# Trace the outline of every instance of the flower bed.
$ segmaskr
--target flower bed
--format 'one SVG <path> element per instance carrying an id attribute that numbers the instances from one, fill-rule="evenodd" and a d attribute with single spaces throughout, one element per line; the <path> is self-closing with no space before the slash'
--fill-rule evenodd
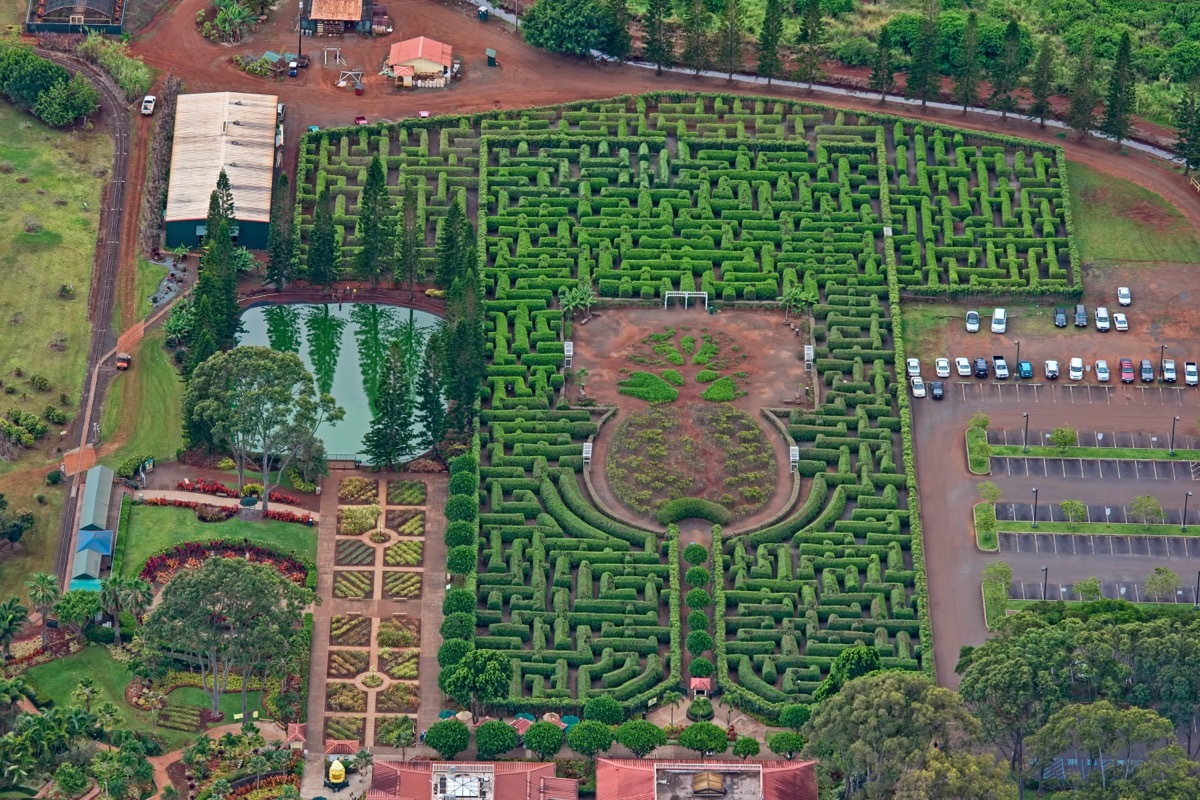
<path id="1" fill-rule="evenodd" d="M 335 552 L 335 565 L 358 567 L 374 565 L 376 548 L 358 540 L 352 539 L 337 541 Z"/>
<path id="2" fill-rule="evenodd" d="M 189 491 L 225 497 L 236 498 L 240 496 L 238 491 L 218 481 L 199 479 L 195 481 L 184 479 L 177 483 L 176 489 L 182 491 Z"/>
<path id="3" fill-rule="evenodd" d="M 234 790 L 227 796 L 226 800 L 268 800 L 281 796 L 283 787 L 292 786 L 299 788 L 300 779 L 291 773 L 266 777 L 259 780 L 250 781 Z"/>
<path id="4" fill-rule="evenodd" d="M 417 573 L 386 573 L 384 577 L 384 589 L 388 596 L 394 599 L 410 599 L 418 597 L 421 593 L 421 575 Z"/>
<path id="5" fill-rule="evenodd" d="M 331 620 L 331 644 L 338 646 L 366 646 L 370 643 L 371 625 L 370 620 L 364 617 L 348 616 L 334 616 Z"/>
<path id="6" fill-rule="evenodd" d="M 351 716 L 347 717 L 326 717 L 325 738 L 332 739 L 362 741 L 365 722 L 364 718 Z"/>
<path id="7" fill-rule="evenodd" d="M 426 484 L 422 481 L 391 480 L 387 481 L 387 502 L 391 505 L 403 505 L 407 506 L 424 505 L 427 491 Z"/>
<path id="8" fill-rule="evenodd" d="M 367 670 L 369 663 L 369 652 L 353 650 L 338 650 L 330 649 L 328 659 L 328 673 L 330 677 L 345 678 L 351 678 Z"/>
<path id="9" fill-rule="evenodd" d="M 400 650 L 382 649 L 379 656 L 381 669 L 393 679 L 406 680 L 416 679 L 418 675 L 419 659 L 419 650 L 413 649 L 404 649 Z"/>
<path id="10" fill-rule="evenodd" d="M 186 508 L 193 510 L 200 522 L 221 522 L 226 521 L 236 515 L 239 506 L 226 506 L 202 503 L 195 501 L 157 497 L 150 497 L 141 501 L 144 505 Z"/>
<path id="11" fill-rule="evenodd" d="M 340 508 L 337 513 L 337 534 L 342 535 L 358 536 L 375 527 L 380 513 L 380 508 L 376 505 L 365 505 L 348 508 Z"/>
<path id="12" fill-rule="evenodd" d="M 220 540 L 212 540 L 205 542 L 187 542 L 175 545 L 148 558 L 139 574 L 141 578 L 152 583 L 164 584 L 176 575 L 179 569 L 195 569 L 210 557 L 245 558 L 253 562 L 271 565 L 288 580 L 301 585 L 306 583 L 310 565 L 292 556 L 283 555 L 263 546 L 252 544 L 244 540 L 240 542 Z"/>
<path id="13" fill-rule="evenodd" d="M 396 683 L 379 692 L 376 699 L 376 710 L 382 712 L 392 712 L 399 713 L 416 711 L 418 707 L 418 701 L 417 688 L 411 684 Z"/>
<path id="14" fill-rule="evenodd" d="M 402 536 L 419 536 L 424 534 L 424 514 L 419 512 L 393 510 L 386 513 L 386 526 L 390 529 L 395 531 Z"/>
<path id="15" fill-rule="evenodd" d="M 360 477 L 351 477 L 340 480 L 338 502 L 352 504 L 368 504 L 377 502 L 379 494 L 377 480 Z"/>
<path id="16" fill-rule="evenodd" d="M 326 708 L 330 711 L 339 712 L 362 712 L 366 710 L 366 693 L 359 689 L 351 683 L 334 681 L 327 684 Z"/>
<path id="17" fill-rule="evenodd" d="M 421 564 L 423 559 L 423 543 L 419 541 L 400 541 L 386 548 L 384 559 L 384 564 L 391 567 L 400 566 L 417 566 Z"/>
<path id="18" fill-rule="evenodd" d="M 314 520 L 311 514 L 294 512 L 286 509 L 278 509 L 270 508 L 262 515 L 266 519 L 285 522 L 304 524 L 312 527 Z"/>
<path id="19" fill-rule="evenodd" d="M 333 589 L 334 598 L 345 599 L 365 599 L 373 596 L 373 573 L 362 571 L 347 571 L 337 570 L 335 574 Z"/>
<path id="20" fill-rule="evenodd" d="M 420 620 L 412 618 L 405 618 L 404 621 L 386 620 L 381 621 L 377 635 L 377 644 L 381 647 L 393 648 L 398 647 L 420 647 Z"/>

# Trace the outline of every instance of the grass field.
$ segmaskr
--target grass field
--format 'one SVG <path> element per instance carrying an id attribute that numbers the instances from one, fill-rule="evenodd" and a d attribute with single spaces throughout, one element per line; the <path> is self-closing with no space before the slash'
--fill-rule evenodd
<path id="1" fill-rule="evenodd" d="M 34 528 L 26 533 L 18 549 L 0 551 L 0 599 L 16 596 L 26 600 L 25 582 L 34 571 L 51 571 L 58 546 L 58 524 L 65 500 L 65 491 L 62 486 L 50 487 L 45 484 L 45 475 L 49 471 L 48 467 L 11 473 L 0 477 L 0 493 L 4 494 L 10 509 L 27 509 L 33 513 L 36 520 Z M 36 498 L 39 494 L 44 496 L 45 504 L 39 503 Z"/>
<path id="2" fill-rule="evenodd" d="M 163 347 L 164 332 L 157 330 L 146 336 L 134 356 L 133 368 L 115 377 L 109 387 L 104 401 L 101 420 L 101 441 L 121 441 L 117 449 L 100 460 L 114 467 L 133 455 L 147 454 L 161 460 L 175 457 L 176 452 L 182 445 L 182 434 L 178 421 L 184 385 L 170 355 Z"/>
<path id="3" fill-rule="evenodd" d="M 129 532 L 124 545 L 123 574 L 134 575 L 150 555 L 169 546 L 188 541 L 222 538 L 247 539 L 254 543 L 275 547 L 286 553 L 294 550 L 298 556 L 311 560 L 315 560 L 316 546 L 316 529 L 298 524 L 273 521 L 247 521 L 236 518 L 220 523 L 201 523 L 190 509 L 167 507 L 134 506 L 130 517 Z"/>
<path id="4" fill-rule="evenodd" d="M 987 442 L 986 430 L 978 428 L 967 428 L 966 435 L 969 469 L 973 474 L 982 475 L 990 473 L 990 455 L 992 448 Z"/>
<path id="5" fill-rule="evenodd" d="M 1200 263 L 1200 239 L 1182 215 L 1169 203 L 1157 195 L 1131 182 L 1110 178 L 1078 164 L 1069 161 L 1068 173 L 1071 189 L 1074 224 L 1082 259 L 1086 262 L 1105 261 Z"/>
<path id="6" fill-rule="evenodd" d="M 137 310 L 135 319 L 121 320 L 120 330 L 123 330 L 137 321 L 145 318 L 157 308 L 148 301 L 161 281 L 167 274 L 167 267 L 152 263 L 139 257 L 138 262 L 136 289 Z"/>
<path id="7" fill-rule="evenodd" d="M 4 290 L 0 295 L 0 374 L 6 395 L 3 410 L 14 405 L 39 415 L 48 403 L 57 404 L 60 393 L 67 394 L 73 404 L 78 401 L 90 332 L 86 306 L 99 216 L 101 187 L 111 168 L 111 144 L 108 136 L 97 133 L 67 133 L 54 131 L 4 104 L 0 106 L 0 229 L 0 272 L 4 277 Z M 49 389 L 40 392 L 31 385 L 32 375 L 46 377 Z M 59 289 L 70 284 L 75 291 L 71 299 L 59 299 Z M 13 463 L 0 464 L 0 472 L 15 468 Z M 48 437 L 57 437 L 58 429 L 54 425 Z M 34 462 L 32 455 L 18 463 Z"/>

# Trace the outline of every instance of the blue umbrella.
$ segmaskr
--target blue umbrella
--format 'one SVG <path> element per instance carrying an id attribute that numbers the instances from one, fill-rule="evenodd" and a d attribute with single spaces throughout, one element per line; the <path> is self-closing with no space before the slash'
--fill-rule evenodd
<path id="1" fill-rule="evenodd" d="M 535 721 L 535 717 L 531 714 L 526 712 L 520 712 L 515 715 L 516 718 L 521 719 L 525 719 L 531 722 Z"/>
<path id="2" fill-rule="evenodd" d="M 439 720 L 444 720 L 452 718 L 455 716 L 455 712 L 448 710 L 444 710 L 439 713 Z"/>
<path id="3" fill-rule="evenodd" d="M 566 730 L 569 730 L 580 721 L 578 717 L 571 715 L 561 717 L 561 722 L 566 725 Z"/>

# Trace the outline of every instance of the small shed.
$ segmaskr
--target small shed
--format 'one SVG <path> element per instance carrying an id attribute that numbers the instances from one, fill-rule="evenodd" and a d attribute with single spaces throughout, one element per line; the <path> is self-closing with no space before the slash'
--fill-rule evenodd
<path id="1" fill-rule="evenodd" d="M 103 531 L 107 529 L 111 494 L 114 480 L 114 473 L 111 468 L 98 464 L 87 471 L 85 479 L 85 486 L 80 508 L 79 527 L 80 531 Z"/>
<path id="2" fill-rule="evenodd" d="M 710 695 L 712 690 L 712 679 L 709 677 L 692 677 L 690 680 L 690 689 L 694 697 L 706 697 Z"/>
<path id="3" fill-rule="evenodd" d="M 374 0 L 308 0 L 303 4 L 301 26 L 304 33 L 321 36 L 342 35 L 349 32 L 371 34 L 374 11 Z"/>
<path id="4" fill-rule="evenodd" d="M 448 79 L 453 62 L 453 53 L 450 45 L 422 36 L 392 44 L 387 63 L 395 76 L 397 86 L 412 87 L 415 80 L 430 79 Z"/>

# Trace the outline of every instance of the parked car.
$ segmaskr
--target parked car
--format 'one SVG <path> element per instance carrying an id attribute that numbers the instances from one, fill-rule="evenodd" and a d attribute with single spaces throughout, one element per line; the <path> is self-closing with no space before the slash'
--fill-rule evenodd
<path id="1" fill-rule="evenodd" d="M 1109 368 L 1105 360 L 1097 360 L 1094 367 L 1094 371 L 1097 381 L 1106 383 L 1110 381 L 1111 378 Z"/>
<path id="2" fill-rule="evenodd" d="M 943 400 L 945 393 L 943 381 L 932 381 L 929 385 L 930 394 L 933 400 Z"/>
<path id="3" fill-rule="evenodd" d="M 1122 383 L 1133 383 L 1135 379 L 1134 365 L 1131 358 L 1119 358 L 1119 365 L 1120 379 Z"/>
<path id="4" fill-rule="evenodd" d="M 1118 332 L 1123 332 L 1128 331 L 1128 322 L 1125 314 L 1117 312 L 1113 314 L 1113 325 Z"/>
<path id="5" fill-rule="evenodd" d="M 1107 307 L 1097 307 L 1095 317 L 1095 322 L 1097 330 L 1101 332 L 1106 332 L 1110 330 L 1111 321 Z"/>
<path id="6" fill-rule="evenodd" d="M 1070 358 L 1069 365 L 1069 379 L 1075 381 L 1081 381 L 1084 376 L 1084 366 L 1082 358 L 1078 357 Z"/>
<path id="7" fill-rule="evenodd" d="M 1184 366 L 1185 384 L 1189 386 L 1195 386 L 1200 383 L 1200 371 L 1198 371 L 1197 362 L 1187 361 Z"/>
<path id="8" fill-rule="evenodd" d="M 1054 325 L 1057 327 L 1066 327 L 1068 323 L 1066 310 L 1062 307 L 1055 307 L 1054 312 Z"/>
<path id="9" fill-rule="evenodd" d="M 141 106 L 141 114 L 148 116 L 153 114 L 156 104 L 156 97 L 153 95 L 148 95 L 144 97 Z"/>
<path id="10" fill-rule="evenodd" d="M 909 377 L 913 377 L 920 376 L 921 372 L 921 368 L 919 360 L 915 358 L 908 358 L 906 361 L 906 372 Z"/>
<path id="11" fill-rule="evenodd" d="M 972 366 L 970 360 L 965 357 L 956 357 L 955 362 L 956 370 L 959 377 L 970 377 L 972 374 Z"/>
<path id="12" fill-rule="evenodd" d="M 1059 364 L 1057 360 L 1046 360 L 1044 366 L 1045 375 L 1048 380 L 1056 380 L 1059 376 Z"/>
<path id="13" fill-rule="evenodd" d="M 354 124 L 357 126 L 364 126 L 368 125 L 368 121 L 366 117 L 361 115 L 354 118 Z"/>
<path id="14" fill-rule="evenodd" d="M 316 133 L 320 131 L 320 127 L 316 125 L 309 125 L 308 128 L 308 132 L 312 133 Z"/>
<path id="15" fill-rule="evenodd" d="M 1029 361 L 1022 360 L 1017 362 L 1017 376 L 1021 379 L 1032 379 L 1034 376 L 1034 371 L 1032 363 Z"/>
<path id="16" fill-rule="evenodd" d="M 951 367 L 949 359 L 944 357 L 940 357 L 935 360 L 935 373 L 938 378 L 948 378 L 951 374 Z"/>
<path id="17" fill-rule="evenodd" d="M 1152 363 L 1149 359 L 1142 359 L 1139 367 L 1140 378 L 1143 383 L 1149 383 L 1154 381 L 1155 374 Z"/>
<path id="18" fill-rule="evenodd" d="M 1175 361 L 1169 358 L 1162 360 L 1161 369 L 1161 377 L 1164 382 L 1169 383 L 1175 383 L 1177 378 L 1176 372 Z"/>
<path id="19" fill-rule="evenodd" d="M 1074 314 L 1074 323 L 1076 327 L 1086 327 L 1088 323 L 1086 308 L 1085 304 L 1076 304 Z"/>
<path id="20" fill-rule="evenodd" d="M 987 378 L 989 375 L 989 366 L 987 360 L 981 356 L 974 359 L 974 373 L 977 378 Z"/>
<path id="21" fill-rule="evenodd" d="M 926 395 L 926 388 L 922 379 L 918 376 L 913 376 L 911 380 L 912 393 L 915 398 L 924 398 Z"/>
<path id="22" fill-rule="evenodd" d="M 970 309 L 966 314 L 966 331 L 969 333 L 975 333 L 979 331 L 980 327 L 980 316 L 978 312 Z"/>
<path id="23" fill-rule="evenodd" d="M 1120 306 L 1130 306 L 1132 301 L 1130 289 L 1127 287 L 1118 287 L 1117 294 L 1118 302 Z"/>
<path id="24" fill-rule="evenodd" d="M 991 333 L 1002 334 L 1006 333 L 1007 319 L 1006 309 L 1002 308 L 996 308 L 993 312 L 991 323 Z"/>
<path id="25" fill-rule="evenodd" d="M 995 377 L 1000 380 L 1008 379 L 1009 375 L 1009 370 L 1004 356 L 1000 355 L 994 355 L 992 359 L 995 372 Z"/>

